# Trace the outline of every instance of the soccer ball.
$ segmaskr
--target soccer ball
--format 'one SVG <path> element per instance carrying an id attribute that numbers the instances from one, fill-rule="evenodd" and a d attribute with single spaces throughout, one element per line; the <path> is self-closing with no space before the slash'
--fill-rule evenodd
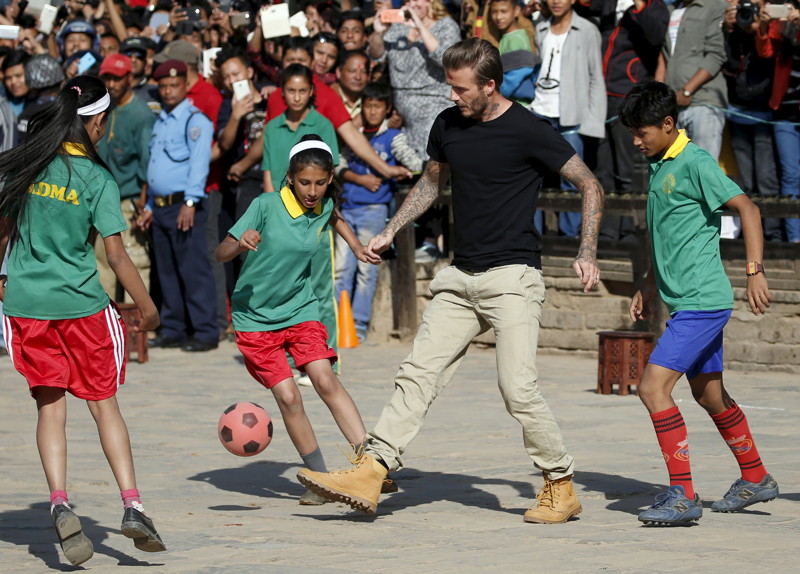
<path id="1" fill-rule="evenodd" d="M 218 436 L 223 446 L 230 452 L 236 455 L 246 457 L 253 456 L 264 450 L 272 440 L 273 424 L 269 415 L 262 407 L 254 403 L 246 402 L 240 402 L 232 405 L 225 410 L 219 419 L 218 430 Z"/>

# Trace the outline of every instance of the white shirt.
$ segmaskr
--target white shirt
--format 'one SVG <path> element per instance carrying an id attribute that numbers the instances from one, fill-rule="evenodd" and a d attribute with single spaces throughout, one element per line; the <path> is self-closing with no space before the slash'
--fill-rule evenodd
<path id="1" fill-rule="evenodd" d="M 560 84 L 562 53 L 563 48 L 568 32 L 561 34 L 554 34 L 551 30 L 542 41 L 542 64 L 535 90 L 535 97 L 530 109 L 540 115 L 553 118 L 560 118 Z"/>
<path id="2" fill-rule="evenodd" d="M 668 25 L 668 36 L 670 40 L 670 54 L 673 55 L 678 33 L 681 22 L 686 9 L 684 6 L 680 8 L 676 8 L 672 13 Z"/>

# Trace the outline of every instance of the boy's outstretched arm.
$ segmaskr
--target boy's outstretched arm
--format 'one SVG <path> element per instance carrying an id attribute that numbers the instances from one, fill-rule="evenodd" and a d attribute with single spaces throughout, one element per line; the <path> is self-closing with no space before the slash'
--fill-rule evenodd
<path id="1" fill-rule="evenodd" d="M 331 218 L 331 224 L 336 233 L 343 238 L 357 258 L 361 261 L 377 265 L 381 263 L 380 256 L 368 252 L 366 247 L 359 240 L 349 225 L 343 217 L 338 208 L 333 211 Z"/>
<path id="2" fill-rule="evenodd" d="M 632 321 L 647 319 L 650 315 L 650 303 L 658 291 L 655 279 L 655 274 L 653 266 L 651 265 L 644 279 L 641 287 L 637 290 L 632 298 L 629 312 Z"/>
<path id="3" fill-rule="evenodd" d="M 726 206 L 737 211 L 741 219 L 743 236 L 745 244 L 747 262 L 756 262 L 761 264 L 763 260 L 763 233 L 760 212 L 759 208 L 744 194 L 739 194 L 726 202 Z M 764 272 L 748 276 L 746 292 L 751 311 L 756 315 L 765 313 L 772 299 Z"/>

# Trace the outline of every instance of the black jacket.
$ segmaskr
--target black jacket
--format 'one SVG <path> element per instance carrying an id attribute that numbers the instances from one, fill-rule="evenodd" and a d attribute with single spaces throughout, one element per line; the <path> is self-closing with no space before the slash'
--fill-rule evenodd
<path id="1" fill-rule="evenodd" d="M 624 97 L 637 82 L 655 74 L 658 58 L 667 30 L 669 19 L 669 12 L 662 0 L 647 0 L 642 9 L 636 12 L 634 6 L 627 10 L 617 24 L 615 21 L 617 0 L 580 0 L 575 5 L 576 12 L 598 25 L 603 39 L 603 70 L 608 95 L 613 96 Z"/>

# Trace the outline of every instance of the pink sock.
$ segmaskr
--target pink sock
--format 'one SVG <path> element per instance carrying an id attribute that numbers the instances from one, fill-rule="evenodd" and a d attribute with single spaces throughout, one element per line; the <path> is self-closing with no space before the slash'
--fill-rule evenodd
<path id="1" fill-rule="evenodd" d="M 123 502 L 124 508 L 128 508 L 132 507 L 141 512 L 145 512 L 144 511 L 140 495 L 138 489 L 129 489 L 121 492 L 121 497 Z"/>
<path id="2" fill-rule="evenodd" d="M 66 491 L 61 490 L 57 490 L 50 493 L 51 508 L 57 505 L 62 504 L 70 508 L 68 497 Z"/>

